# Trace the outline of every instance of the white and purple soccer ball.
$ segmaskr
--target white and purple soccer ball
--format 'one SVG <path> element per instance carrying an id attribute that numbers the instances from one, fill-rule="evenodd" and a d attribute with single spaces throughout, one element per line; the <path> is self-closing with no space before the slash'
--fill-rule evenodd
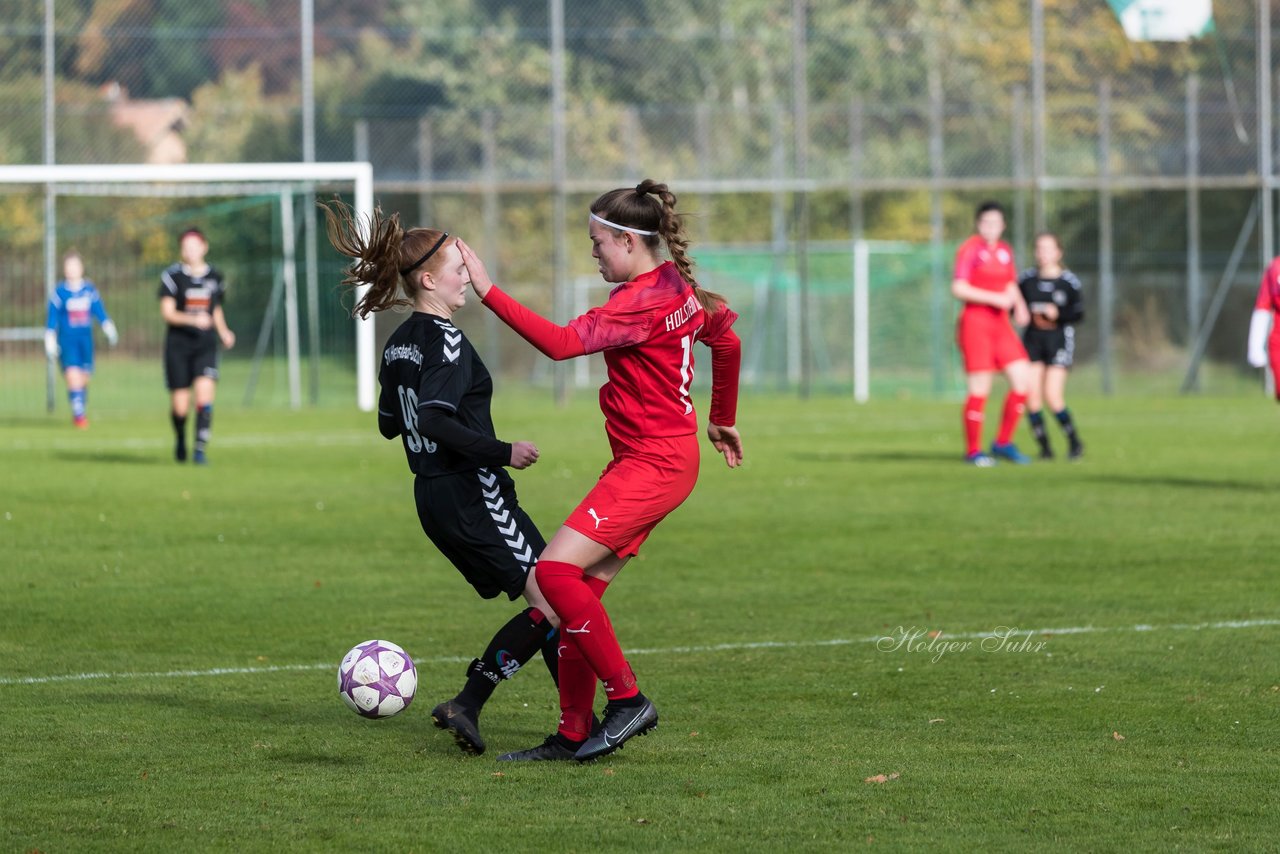
<path id="1" fill-rule="evenodd" d="M 348 707 L 362 716 L 370 718 L 383 718 L 393 716 L 404 710 L 413 699 L 417 685 L 416 667 L 407 652 L 398 645 L 384 640 L 370 640 L 353 647 L 344 657 L 338 670 L 338 687 L 341 698 Z"/>

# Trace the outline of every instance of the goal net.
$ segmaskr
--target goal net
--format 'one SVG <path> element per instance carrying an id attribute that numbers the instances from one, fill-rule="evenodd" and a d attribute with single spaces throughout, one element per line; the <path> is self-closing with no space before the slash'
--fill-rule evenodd
<path id="1" fill-rule="evenodd" d="M 323 236 L 323 218 L 309 214 L 316 198 L 342 197 L 365 222 L 373 207 L 371 166 L 354 163 L 0 166 L 0 284 L 0 409 L 15 414 L 67 408 L 56 364 L 46 358 L 42 344 L 49 296 L 62 276 L 63 256 L 73 249 L 84 258 L 85 278 L 97 286 L 107 311 L 119 331 L 119 345 L 111 349 L 96 329 L 96 367 L 92 390 L 97 411 L 160 405 L 165 398 L 161 354 L 165 326 L 160 318 L 157 294 L 162 270 L 178 260 L 178 234 L 190 226 L 201 229 L 210 242 L 209 261 L 227 281 L 226 318 L 237 336 L 236 347 L 222 355 L 219 401 L 231 405 L 300 407 L 303 403 L 355 401 L 363 410 L 373 409 L 375 372 L 373 322 L 352 320 L 336 285 L 350 260 L 338 255 Z"/>

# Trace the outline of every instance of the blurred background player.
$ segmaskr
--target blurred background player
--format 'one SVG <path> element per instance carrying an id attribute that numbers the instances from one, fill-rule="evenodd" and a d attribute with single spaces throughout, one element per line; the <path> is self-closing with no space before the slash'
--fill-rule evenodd
<path id="1" fill-rule="evenodd" d="M 1280 317 L 1280 257 L 1273 259 L 1264 272 L 1250 322 L 1247 351 L 1247 358 L 1250 365 L 1256 368 L 1270 368 L 1276 399 L 1280 400 L 1280 350 Z"/>
<path id="2" fill-rule="evenodd" d="M 530 606 L 510 619 L 493 637 L 481 658 L 471 661 L 461 693 L 432 710 L 434 725 L 449 731 L 462 751 L 479 755 L 486 749 L 477 724 L 481 710 L 499 682 L 510 678 L 540 650 L 554 681 L 557 676 L 557 617 L 541 593 L 531 571 L 546 541 L 518 502 L 514 482 L 503 467 L 523 469 L 537 461 L 538 449 L 528 441 L 508 443 L 497 440 L 490 410 L 493 388 L 492 378 L 472 344 L 450 319 L 465 303 L 469 278 L 456 241 L 437 229 L 401 227 L 398 214 L 386 217 L 377 209 L 364 238 L 348 207 L 337 202 L 324 207 L 329 240 L 338 251 L 355 259 L 343 284 L 353 288 L 369 285 L 368 293 L 353 308 L 361 317 L 390 308 L 413 307 L 413 312 L 390 336 L 381 356 L 378 427 L 386 439 L 401 438 L 411 472 L 415 473 L 414 494 L 421 527 L 434 544 L 483 598 L 524 596 Z"/>
<path id="3" fill-rule="evenodd" d="M 85 279 L 83 259 L 77 251 L 71 249 L 63 257 L 63 280 L 58 283 L 48 305 L 45 339 L 46 352 L 50 360 L 58 356 L 65 378 L 74 425 L 82 430 L 89 426 L 86 413 L 88 385 L 94 368 L 94 347 L 92 335 L 92 320 L 97 319 L 110 345 L 114 347 L 119 339 L 116 327 L 107 314 L 99 292 L 93 282 Z"/>
<path id="4" fill-rule="evenodd" d="M 1021 273 L 1018 285 L 1030 313 L 1031 322 L 1024 331 L 1023 340 L 1030 362 L 1030 382 L 1027 403 L 1028 419 L 1043 459 L 1051 459 L 1053 454 L 1045 428 L 1042 409 L 1046 403 L 1069 441 L 1069 459 L 1079 459 L 1083 454 L 1083 447 L 1065 401 L 1065 388 L 1069 371 L 1073 363 L 1075 343 L 1074 324 L 1083 319 L 1084 312 L 1081 283 L 1074 273 L 1062 266 L 1063 250 L 1056 234 L 1046 232 L 1037 236 L 1035 244 L 1036 267 Z"/>
<path id="5" fill-rule="evenodd" d="M 719 295 L 703 290 L 695 281 L 675 197 L 665 185 L 649 180 L 605 193 L 590 205 L 588 232 L 602 279 L 617 285 L 605 304 L 561 326 L 540 317 L 494 286 L 478 257 L 463 243 L 462 250 L 474 289 L 490 309 L 546 356 L 559 360 L 603 351 L 609 379 L 600 389 L 600 403 L 613 456 L 598 481 L 545 548 L 534 573 L 543 593 L 561 617 L 560 684 L 561 715 L 558 730 L 538 746 L 498 757 L 510 761 L 591 759 L 608 754 L 657 725 L 657 709 L 640 690 L 601 601 L 606 588 L 658 524 L 687 498 L 696 484 L 700 457 L 696 415 L 689 395 L 694 373 L 693 343 L 701 341 L 712 349 L 712 396 L 707 434 L 731 468 L 742 463 L 742 443 L 735 426 L 741 344 L 731 327 L 737 316 Z M 604 684 L 607 702 L 602 720 L 591 726 L 597 679 Z M 672 261 L 659 258 L 664 242 Z"/>
<path id="6" fill-rule="evenodd" d="M 989 201 L 978 205 L 975 216 L 976 233 L 961 244 L 957 252 L 952 294 L 964 304 L 957 324 L 957 341 L 964 360 L 968 394 L 963 413 L 966 438 L 966 461 L 975 466 L 990 467 L 997 456 L 1021 465 L 1031 460 L 1019 451 L 1012 439 L 1028 394 L 1030 373 L 1026 351 L 1009 321 L 1010 310 L 1018 327 L 1029 323 L 1028 311 L 1017 284 L 1012 248 L 1001 239 L 1005 226 L 1004 210 L 997 202 Z M 995 371 L 1004 372 L 1009 384 L 999 429 L 989 456 L 982 451 L 981 444 L 985 405 L 991 390 Z"/>
<path id="7" fill-rule="evenodd" d="M 180 462 L 187 460 L 186 427 L 192 388 L 196 398 L 196 434 L 193 462 L 207 464 L 206 448 L 211 435 L 212 411 L 218 374 L 218 343 L 229 350 L 235 343 L 235 335 L 227 326 L 222 306 L 226 287 L 221 274 L 206 262 L 209 244 L 200 229 L 188 228 L 179 237 L 180 260 L 162 272 L 159 293 L 161 314 L 167 326 L 164 349 L 165 381 L 171 395 L 171 415 L 175 436 L 175 459 Z"/>

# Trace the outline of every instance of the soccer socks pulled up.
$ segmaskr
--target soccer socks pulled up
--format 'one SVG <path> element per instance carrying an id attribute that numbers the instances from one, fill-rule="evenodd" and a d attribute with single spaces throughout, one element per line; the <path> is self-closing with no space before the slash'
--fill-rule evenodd
<path id="1" fill-rule="evenodd" d="M 586 578 L 582 568 L 569 563 L 540 560 L 536 570 L 539 585 L 551 606 L 560 617 L 563 643 L 576 643 L 593 672 L 602 680 L 610 700 L 631 698 L 639 693 L 634 676 L 624 657 L 604 607 Z M 566 674 L 561 670 L 562 685 Z"/>
<path id="2" fill-rule="evenodd" d="M 1047 454 L 1052 452 L 1051 451 L 1043 417 L 1043 412 L 1039 410 L 1032 412 L 1028 412 L 1028 420 L 1034 437 L 1043 453 Z"/>
<path id="3" fill-rule="evenodd" d="M 1071 452 L 1074 458 L 1078 458 L 1083 452 L 1083 445 L 1077 433 L 1070 411 L 1065 408 L 1058 412 L 1054 413 L 1064 433 L 1069 440 Z"/>
<path id="4" fill-rule="evenodd" d="M 479 713 L 500 681 L 513 677 L 520 668 L 540 652 L 549 638 L 556 636 L 556 631 L 538 608 L 528 608 L 513 617 L 495 633 L 481 658 L 474 659 L 468 667 L 466 683 L 455 699 L 458 704 Z"/>
<path id="5" fill-rule="evenodd" d="M 203 453 L 211 436 L 212 404 L 197 407 L 196 418 L 195 452 Z"/>
<path id="6" fill-rule="evenodd" d="M 179 415 L 175 412 L 171 412 L 171 421 L 175 434 L 175 457 L 177 461 L 185 461 L 187 457 L 186 440 L 185 432 L 187 419 L 187 415 Z"/>
<path id="7" fill-rule="evenodd" d="M 68 390 L 68 397 L 72 414 L 75 419 L 80 419 L 85 417 L 87 400 L 87 393 L 84 388 L 79 390 Z"/>
<path id="8" fill-rule="evenodd" d="M 596 675 L 584 658 L 577 644 L 567 641 L 562 636 L 559 646 L 559 697 L 561 712 L 557 733 L 571 741 L 581 743 L 590 735 L 597 682 Z"/>
<path id="9" fill-rule="evenodd" d="M 584 658 L 578 644 L 566 641 L 562 635 L 559 641 L 559 692 L 561 711 L 558 734 L 569 741 L 579 744 L 589 737 L 591 732 L 597 681 L 596 675 Z M 602 599 L 609 582 L 586 574 L 583 581 L 597 599 Z"/>
<path id="10" fill-rule="evenodd" d="M 967 453 L 971 454 L 981 451 L 981 437 L 983 426 L 984 412 L 986 397 L 974 395 L 969 395 L 965 403 L 963 412 L 967 449 Z"/>
<path id="11" fill-rule="evenodd" d="M 1056 419 L 1059 423 L 1064 433 L 1073 445 L 1077 444 L 1079 440 L 1070 410 L 1065 408 L 1063 410 L 1054 413 Z"/>
<path id="12" fill-rule="evenodd" d="M 1011 442 L 1019 420 L 1024 410 L 1027 395 L 1010 391 L 1005 399 L 1000 428 L 995 442 L 1002 445 Z"/>

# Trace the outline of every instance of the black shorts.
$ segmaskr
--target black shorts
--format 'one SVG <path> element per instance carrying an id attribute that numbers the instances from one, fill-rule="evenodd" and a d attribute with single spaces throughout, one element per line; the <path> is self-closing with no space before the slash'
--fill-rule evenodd
<path id="1" fill-rule="evenodd" d="M 416 477 L 414 490 L 418 513 L 423 530 L 433 543 L 483 598 L 490 599 L 504 592 L 512 601 L 522 595 L 530 571 L 545 546 L 545 541 L 533 522 L 518 504 L 513 480 L 503 469 L 482 468 L 475 471 L 435 477 Z"/>
<path id="2" fill-rule="evenodd" d="M 1055 329 L 1045 330 L 1029 327 L 1024 332 L 1023 341 L 1031 362 L 1039 362 L 1051 366 L 1070 368 L 1074 360 L 1074 327 L 1067 325 Z"/>
<path id="3" fill-rule="evenodd" d="M 167 389 L 173 390 L 189 388 L 197 377 L 207 377 L 216 381 L 218 377 L 218 343 L 216 334 L 202 334 L 197 337 L 171 331 L 166 334 L 164 349 L 164 364 Z"/>

